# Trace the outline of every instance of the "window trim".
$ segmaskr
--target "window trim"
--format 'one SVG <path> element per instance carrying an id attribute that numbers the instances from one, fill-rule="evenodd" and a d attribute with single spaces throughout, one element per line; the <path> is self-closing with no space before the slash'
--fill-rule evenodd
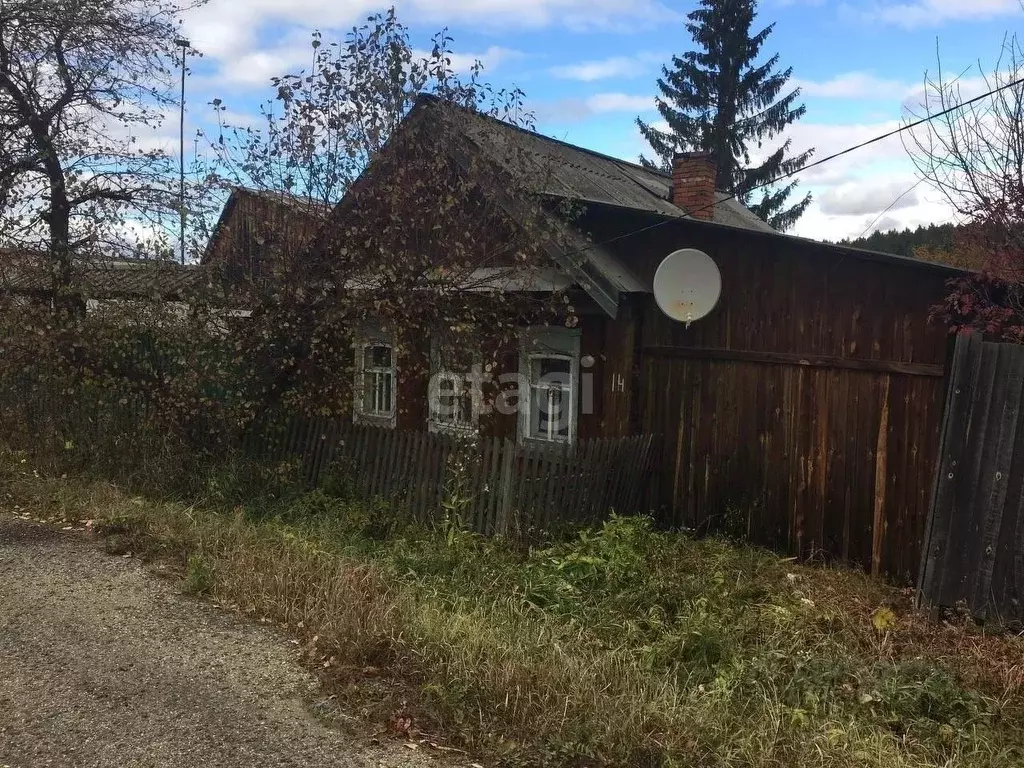
<path id="1" fill-rule="evenodd" d="M 579 329 L 552 327 L 539 327 L 523 330 L 520 335 L 519 364 L 519 390 L 518 443 L 523 444 L 528 443 L 540 445 L 575 445 L 577 441 L 580 403 L 580 381 L 581 333 Z M 532 380 L 532 363 L 536 360 L 545 358 L 567 360 L 569 364 L 569 384 L 568 433 L 566 437 L 547 438 L 532 434 L 534 384 Z"/>
<path id="2" fill-rule="evenodd" d="M 398 376 L 397 355 L 397 345 L 394 333 L 379 330 L 367 330 L 358 334 L 354 343 L 354 351 L 356 359 L 353 422 L 395 428 L 397 421 Z M 387 367 L 375 367 L 371 370 L 375 373 L 389 373 L 391 378 L 391 409 L 386 412 L 366 412 L 364 400 L 367 369 L 365 365 L 365 352 L 372 347 L 388 347 L 391 351 L 391 365 Z"/>
<path id="3" fill-rule="evenodd" d="M 471 419 L 469 423 L 444 422 L 437 419 L 434 407 L 436 396 L 434 388 L 438 377 L 443 374 L 456 374 L 458 373 L 441 368 L 443 337 L 435 334 L 430 339 L 430 367 L 427 392 L 428 430 L 432 432 L 465 435 L 476 434 L 479 430 L 479 419 L 482 408 L 482 394 L 480 386 L 471 387 Z M 477 350 L 473 351 L 471 365 L 476 368 L 482 376 L 482 354 Z M 461 377 L 462 382 L 466 383 L 466 377 Z"/>

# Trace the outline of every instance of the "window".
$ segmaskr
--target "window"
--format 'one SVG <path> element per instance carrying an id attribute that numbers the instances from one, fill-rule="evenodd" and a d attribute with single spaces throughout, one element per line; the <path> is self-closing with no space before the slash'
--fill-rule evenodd
<path id="1" fill-rule="evenodd" d="M 463 346 L 448 342 L 442 338 L 434 337 L 431 344 L 431 374 L 428 393 L 430 410 L 429 426 L 432 431 L 471 431 L 477 429 L 481 395 L 480 390 L 481 373 L 480 356 Z"/>
<path id="2" fill-rule="evenodd" d="M 552 328 L 531 330 L 525 334 L 520 355 L 520 433 L 521 439 L 549 442 L 575 442 L 577 424 L 580 335 L 576 330 Z M 529 394 L 521 388 L 526 386 Z"/>
<path id="3" fill-rule="evenodd" d="M 529 360 L 529 384 L 530 392 L 528 437 L 549 441 L 565 441 L 569 440 L 570 419 L 573 408 L 572 388 L 571 384 L 572 364 L 571 358 L 551 355 L 530 355 Z"/>
<path id="4" fill-rule="evenodd" d="M 394 426 L 396 409 L 395 396 L 396 374 L 394 339 L 384 334 L 367 334 L 357 344 L 357 373 L 356 390 L 358 395 L 355 416 L 357 420 Z"/>

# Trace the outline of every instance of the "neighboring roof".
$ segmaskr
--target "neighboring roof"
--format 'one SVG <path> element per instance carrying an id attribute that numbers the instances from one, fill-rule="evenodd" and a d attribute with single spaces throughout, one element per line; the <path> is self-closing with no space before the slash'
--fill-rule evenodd
<path id="1" fill-rule="evenodd" d="M 231 195 L 250 195 L 291 209 L 297 212 L 321 219 L 325 218 L 333 207 L 305 196 L 297 195 L 283 191 L 275 190 L 265 190 L 255 189 L 238 185 L 231 185 Z"/>
<path id="2" fill-rule="evenodd" d="M 572 282 L 563 271 L 553 267 L 535 271 L 523 271 L 510 267 L 482 267 L 473 270 L 467 275 L 461 275 L 461 289 L 471 292 L 522 292 L 543 293 L 564 290 L 572 286 Z M 365 290 L 377 288 L 384 277 L 381 273 L 366 274 L 363 278 L 353 277 L 346 281 L 345 287 L 349 290 Z M 448 286 L 452 284 L 450 279 L 441 281 Z M 426 280 L 424 286 L 429 285 L 430 280 Z"/>
<path id="3" fill-rule="evenodd" d="M 74 271 L 74 284 L 86 297 L 95 299 L 136 298 L 183 299 L 212 289 L 211 275 L 207 269 L 191 265 L 184 266 L 168 261 L 111 259 L 103 261 L 77 265 Z M 24 264 L 6 270 L 0 278 L 0 289 L 22 294 L 45 294 L 51 290 L 49 275 L 45 266 Z"/>
<path id="4" fill-rule="evenodd" d="M 234 211 L 240 198 L 246 196 L 257 198 L 263 201 L 288 209 L 293 215 L 306 219 L 314 231 L 325 221 L 332 210 L 331 206 L 283 191 L 271 190 L 259 190 L 236 185 L 230 187 L 230 192 L 211 235 L 208 240 L 201 259 L 202 264 L 207 263 L 213 253 L 213 250 L 226 223 Z"/>

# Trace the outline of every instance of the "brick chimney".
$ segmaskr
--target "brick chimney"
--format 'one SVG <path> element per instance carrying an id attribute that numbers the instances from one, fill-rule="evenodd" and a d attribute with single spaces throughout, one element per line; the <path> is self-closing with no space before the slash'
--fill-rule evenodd
<path id="1" fill-rule="evenodd" d="M 704 152 L 688 152 L 676 154 L 673 160 L 671 199 L 672 203 L 698 219 L 709 221 L 713 220 L 716 182 L 716 162 L 712 153 Z"/>

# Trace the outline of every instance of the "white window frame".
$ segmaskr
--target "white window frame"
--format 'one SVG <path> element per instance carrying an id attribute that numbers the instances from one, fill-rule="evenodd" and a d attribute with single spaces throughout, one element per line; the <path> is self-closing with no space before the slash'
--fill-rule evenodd
<path id="1" fill-rule="evenodd" d="M 372 424 L 394 428 L 396 424 L 398 388 L 397 346 L 394 334 L 379 330 L 367 330 L 358 334 L 355 344 L 355 392 L 353 414 L 353 420 L 358 423 Z M 391 397 L 390 410 L 368 410 L 364 401 L 366 376 L 390 377 L 391 385 L 390 391 Z M 381 346 L 391 349 L 391 365 L 386 367 L 375 367 L 368 370 L 365 365 L 365 356 L 368 349 Z M 379 385 L 375 390 L 375 396 L 379 389 Z"/>
<path id="2" fill-rule="evenodd" d="M 435 334 L 431 338 L 430 361 L 430 375 L 428 383 L 428 431 L 458 434 L 473 434 L 479 430 L 479 418 L 482 407 L 482 393 L 479 379 L 474 386 L 473 380 L 467 380 L 466 372 L 446 370 L 443 352 L 445 341 L 443 336 Z M 435 408 L 438 398 L 437 388 L 443 376 L 451 376 L 470 388 L 471 404 L 470 422 L 465 422 L 445 419 Z M 477 375 L 482 377 L 482 354 L 476 350 L 471 357 L 471 363 Z"/>
<path id="3" fill-rule="evenodd" d="M 565 444 L 574 445 L 577 441 L 580 400 L 580 384 L 581 334 L 579 329 L 545 327 L 528 329 L 520 333 L 519 368 L 519 405 L 518 436 L 520 444 L 527 442 L 550 445 Z M 566 391 L 562 386 L 554 386 L 540 382 L 536 384 L 532 381 L 533 363 L 544 358 L 569 361 L 568 404 L 566 411 L 568 422 L 567 435 L 552 434 L 540 435 L 532 433 L 534 421 L 534 389 L 558 389 Z"/>

